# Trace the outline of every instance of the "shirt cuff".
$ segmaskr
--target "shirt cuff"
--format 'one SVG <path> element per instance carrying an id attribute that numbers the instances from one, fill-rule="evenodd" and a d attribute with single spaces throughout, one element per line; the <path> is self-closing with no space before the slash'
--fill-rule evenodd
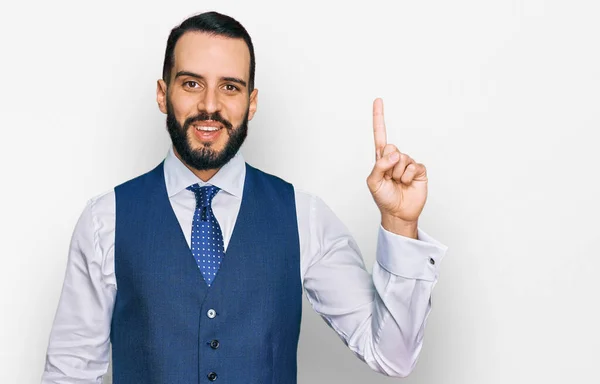
<path id="1" fill-rule="evenodd" d="M 418 240 L 393 233 L 386 230 L 380 225 L 377 247 L 377 261 L 382 268 L 395 275 L 412 279 L 420 279 L 428 281 L 436 281 L 438 277 L 439 262 L 443 259 L 448 247 L 440 243 L 420 229 L 418 229 Z"/>

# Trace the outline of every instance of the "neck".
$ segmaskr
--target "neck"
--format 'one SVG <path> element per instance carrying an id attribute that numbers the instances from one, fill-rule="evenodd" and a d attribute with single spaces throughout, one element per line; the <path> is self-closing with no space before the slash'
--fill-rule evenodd
<path id="1" fill-rule="evenodd" d="M 209 180 L 218 172 L 220 168 L 205 170 L 199 170 L 189 166 L 181 157 L 175 148 L 173 148 L 174 153 L 179 160 L 191 171 L 200 179 L 205 182 Z"/>

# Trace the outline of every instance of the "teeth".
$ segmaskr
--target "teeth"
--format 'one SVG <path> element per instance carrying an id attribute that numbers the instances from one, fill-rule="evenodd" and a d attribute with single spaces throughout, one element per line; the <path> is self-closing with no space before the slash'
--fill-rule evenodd
<path id="1" fill-rule="evenodd" d="M 201 131 L 208 131 L 208 132 L 212 131 L 216 131 L 220 129 L 221 128 L 216 127 L 206 126 L 195 126 L 196 130 Z"/>

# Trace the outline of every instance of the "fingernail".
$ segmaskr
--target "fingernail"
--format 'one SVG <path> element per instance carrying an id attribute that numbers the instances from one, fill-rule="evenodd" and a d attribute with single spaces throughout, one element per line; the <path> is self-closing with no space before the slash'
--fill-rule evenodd
<path id="1" fill-rule="evenodd" d="M 393 152 L 390 156 L 390 160 L 393 161 L 397 161 L 399 158 L 400 154 L 397 152 Z"/>

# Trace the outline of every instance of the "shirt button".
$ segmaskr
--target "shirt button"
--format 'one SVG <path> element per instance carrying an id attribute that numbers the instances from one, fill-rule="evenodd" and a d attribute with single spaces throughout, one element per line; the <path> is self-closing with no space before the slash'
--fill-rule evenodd
<path id="1" fill-rule="evenodd" d="M 216 381 L 217 378 L 217 374 L 214 372 L 210 372 L 207 376 L 210 382 L 211 381 Z"/>
<path id="2" fill-rule="evenodd" d="M 207 312 L 207 316 L 211 319 L 215 318 L 216 315 L 216 311 L 213 309 L 209 309 Z"/>
<path id="3" fill-rule="evenodd" d="M 212 340 L 210 343 L 210 347 L 213 349 L 215 349 L 219 348 L 220 344 L 218 340 Z"/>
<path id="4" fill-rule="evenodd" d="M 432 258 L 429 259 L 430 264 L 435 265 L 435 260 Z"/>

